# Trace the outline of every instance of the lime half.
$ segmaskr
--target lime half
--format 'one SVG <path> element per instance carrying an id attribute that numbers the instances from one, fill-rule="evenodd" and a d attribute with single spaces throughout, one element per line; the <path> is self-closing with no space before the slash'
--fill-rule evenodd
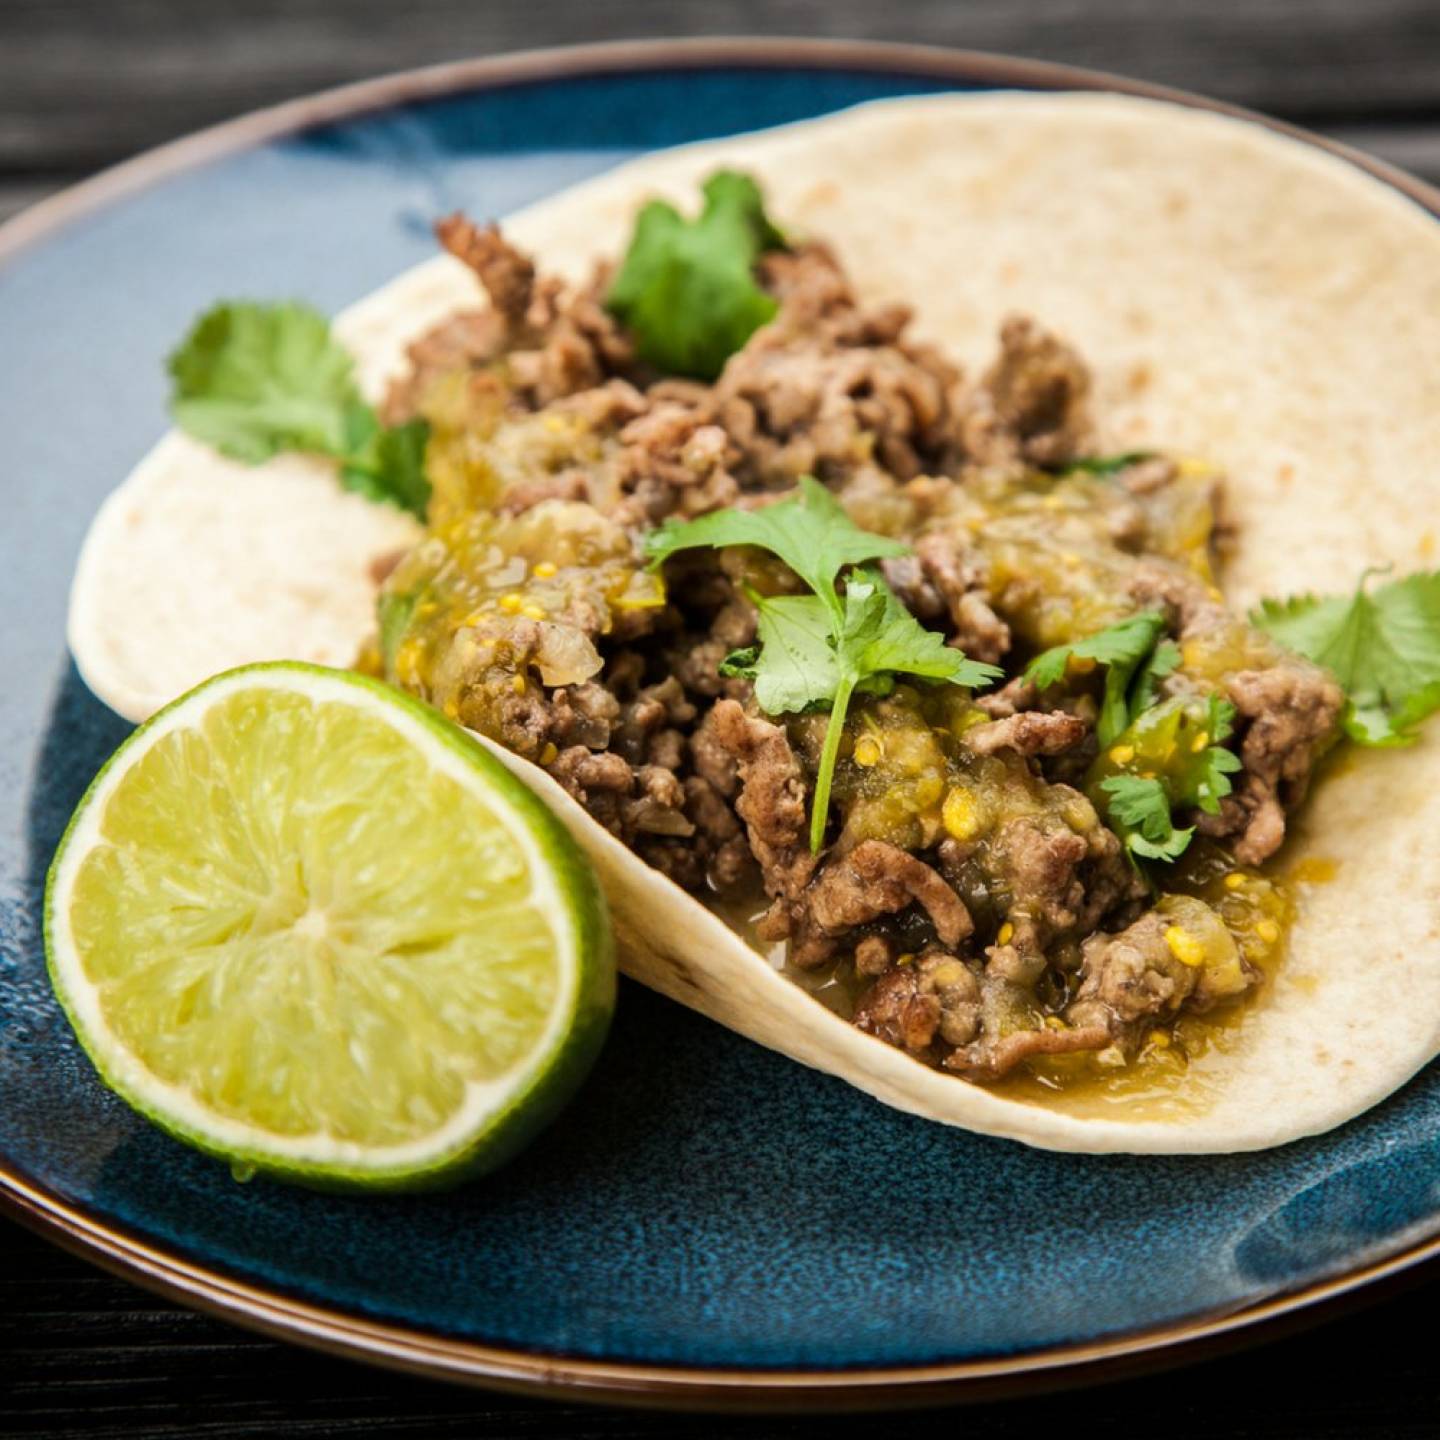
<path id="1" fill-rule="evenodd" d="M 554 816 L 472 738 L 418 703 L 373 680 L 297 663 L 231 670 L 188 693 L 134 732 L 91 785 L 62 840 L 48 879 L 45 935 L 52 982 L 81 1040 L 108 1085 L 164 1129 L 237 1167 L 313 1184 L 406 1188 L 448 1183 L 500 1163 L 552 1116 L 590 1068 L 609 1024 L 615 985 L 609 921 L 590 866 Z"/>

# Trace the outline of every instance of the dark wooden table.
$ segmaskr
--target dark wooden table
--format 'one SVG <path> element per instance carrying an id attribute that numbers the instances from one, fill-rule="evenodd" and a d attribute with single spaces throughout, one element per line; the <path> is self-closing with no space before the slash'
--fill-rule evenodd
<path id="1" fill-rule="evenodd" d="M 255 106 L 385 70 L 514 48 L 662 34 L 784 34 L 916 40 L 1017 53 L 1109 69 L 1194 89 L 1289 117 L 1440 181 L 1440 0 L 888 0 L 418 0 L 0 0 L 0 219 L 59 187 L 138 150 Z M 149 1296 L 0 1221 L 0 1434 L 40 1437 L 289 1437 L 450 1436 L 795 1440 L 955 1429 L 977 1440 L 1083 1425 L 1084 1432 L 1161 1434 L 1168 1440 L 1265 1436 L 1310 1440 L 1440 1436 L 1440 1377 L 1433 1341 L 1437 1280 L 1302 1334 L 1193 1368 L 1067 1396 L 1035 1397 L 925 1419 L 748 1421 L 607 1411 L 497 1396 L 376 1372 L 254 1337 Z"/>

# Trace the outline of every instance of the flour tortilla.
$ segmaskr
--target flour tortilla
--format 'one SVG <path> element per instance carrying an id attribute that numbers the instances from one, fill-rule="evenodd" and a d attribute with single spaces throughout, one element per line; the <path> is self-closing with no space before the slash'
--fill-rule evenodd
<path id="1" fill-rule="evenodd" d="M 1440 437 L 1440 226 L 1409 200 L 1340 159 L 1241 121 L 1161 103 L 1104 95 L 998 93 L 879 102 L 828 119 L 646 157 L 511 217 L 506 232 L 550 270 L 581 278 L 595 255 L 618 253 L 639 203 L 657 194 L 693 206 L 698 181 L 722 163 L 757 174 L 782 225 L 833 241 L 864 296 L 915 302 L 918 328 L 974 369 L 986 363 L 1002 316 L 1024 310 L 1072 340 L 1096 371 L 1095 409 L 1107 451 L 1159 445 L 1209 458 L 1230 473 L 1240 547 L 1225 576 L 1231 602 L 1243 608 L 1263 594 L 1350 587 L 1365 566 L 1432 564 Z M 1335 863 L 1335 881 L 1307 888 L 1288 960 L 1222 1051 L 1198 1059 L 1170 1101 L 1018 1101 L 927 1068 L 846 1024 L 778 973 L 716 917 L 613 840 L 543 773 L 511 755 L 502 757 L 555 808 L 592 855 L 610 896 L 627 972 L 648 985 L 775 1049 L 920 1116 L 1049 1148 L 1078 1151 L 1220 1152 L 1266 1147 L 1335 1126 L 1391 1093 L 1440 1049 L 1440 852 L 1426 819 L 1440 786 L 1440 736 L 1405 752 L 1355 752 L 1317 789 L 1295 850 Z M 69 639 L 83 674 L 99 696 L 137 721 L 179 691 L 231 663 L 293 656 L 346 665 L 371 624 L 368 562 L 415 533 L 405 518 L 340 493 L 326 473 L 295 460 L 247 471 L 174 434 L 159 445 L 97 516 L 75 579 Z M 373 394 L 403 366 L 404 343 L 454 309 L 479 303 L 474 278 L 444 256 L 417 268 L 345 313 L 338 324 Z"/>

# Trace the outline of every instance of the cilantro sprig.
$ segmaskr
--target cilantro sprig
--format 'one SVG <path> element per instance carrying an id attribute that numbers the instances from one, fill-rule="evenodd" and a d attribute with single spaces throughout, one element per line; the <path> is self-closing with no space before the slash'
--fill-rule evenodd
<path id="1" fill-rule="evenodd" d="M 1283 600 L 1265 600 L 1250 614 L 1251 623 L 1268 632 L 1284 646 L 1330 669 L 1347 694 L 1342 724 L 1350 739 L 1366 747 L 1395 747 L 1414 743 L 1418 723 L 1440 708 L 1440 572 L 1422 572 L 1370 589 L 1373 572 L 1366 572 L 1352 595 L 1335 597 L 1298 596 Z"/>
<path id="2" fill-rule="evenodd" d="M 173 383 L 170 413 L 181 429 L 224 454 L 249 464 L 259 464 L 284 451 L 315 454 L 339 460 L 341 485 L 374 501 L 390 503 L 423 518 L 430 491 L 423 464 L 428 427 L 422 420 L 387 429 L 360 395 L 350 354 L 333 338 L 326 317 L 306 305 L 229 302 L 217 305 L 200 318 L 167 362 Z"/>
<path id="3" fill-rule="evenodd" d="M 1125 618 L 1077 642 L 1053 647 L 1036 656 L 1026 668 L 1025 677 L 1043 691 L 1062 682 L 1071 660 L 1086 660 L 1107 666 L 1102 707 L 1096 728 L 1100 745 L 1109 745 L 1138 713 L 1154 702 L 1156 680 L 1173 670 L 1179 659 L 1178 650 L 1169 642 L 1156 646 L 1166 623 L 1162 613 L 1147 610 Z"/>
<path id="4" fill-rule="evenodd" d="M 1139 666 L 1129 690 L 1128 703 L 1128 716 L 1134 717 L 1155 705 L 1159 698 L 1159 681 L 1171 674 L 1179 667 L 1182 658 L 1180 648 L 1174 641 L 1167 638 L 1159 641 L 1152 652 Z"/>
<path id="5" fill-rule="evenodd" d="M 799 713 L 828 708 L 829 716 L 816 777 L 809 836 L 811 851 L 818 852 L 823 842 L 835 767 L 849 705 L 856 693 L 888 694 L 897 674 L 970 687 L 984 686 L 1003 674 L 997 667 L 975 662 L 914 619 L 876 571 L 863 562 L 908 552 L 902 543 L 858 529 L 823 485 L 805 476 L 797 498 L 754 510 L 723 510 L 688 522 L 667 524 L 651 534 L 646 547 L 653 567 L 679 551 L 702 547 L 755 546 L 776 555 L 812 590 L 811 595 L 768 597 L 750 594 L 758 609 L 757 645 L 727 657 L 722 672 L 753 680 L 757 703 L 769 714 Z"/>
<path id="6" fill-rule="evenodd" d="M 1173 817 L 1178 808 L 1196 808 L 1204 813 L 1219 814 L 1221 800 L 1232 791 L 1231 775 L 1242 769 L 1241 759 L 1223 744 L 1234 732 L 1236 709 L 1215 692 L 1203 697 L 1173 697 L 1140 713 L 1099 762 L 1090 787 L 1103 796 L 1107 819 L 1132 856 L 1171 863 L 1188 848 L 1195 827 L 1176 827 Z"/>
<path id="7" fill-rule="evenodd" d="M 1159 611 L 1142 611 L 1072 643 L 1051 648 L 1032 659 L 1024 675 L 1042 691 L 1062 682 L 1073 659 L 1106 666 L 1103 702 L 1096 729 L 1101 752 L 1090 775 L 1088 788 L 1133 858 L 1170 862 L 1187 849 L 1195 828 L 1176 826 L 1173 815 L 1186 807 L 1218 814 L 1220 800 L 1232 790 L 1229 776 L 1241 768 L 1241 760 L 1223 745 L 1234 731 L 1235 708 L 1217 694 L 1160 699 L 1160 681 L 1177 669 L 1182 659 L 1178 645 L 1163 636 L 1166 620 Z"/>
<path id="8" fill-rule="evenodd" d="M 668 202 L 652 201 L 640 210 L 629 248 L 607 296 L 606 305 L 635 336 L 639 355 L 663 372 L 715 380 L 731 354 L 741 349 L 754 331 L 774 317 L 779 305 L 756 282 L 753 265 L 764 250 L 783 248 L 784 238 L 766 215 L 760 189 L 749 175 L 723 170 L 712 175 L 702 186 L 703 207 L 698 217 L 688 221 Z"/>

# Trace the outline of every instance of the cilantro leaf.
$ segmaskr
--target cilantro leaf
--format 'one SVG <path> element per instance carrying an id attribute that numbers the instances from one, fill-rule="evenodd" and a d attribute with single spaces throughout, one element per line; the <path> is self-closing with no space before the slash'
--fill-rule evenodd
<path id="1" fill-rule="evenodd" d="M 835 581 L 844 566 L 909 552 L 902 542 L 860 530 L 824 486 L 808 475 L 799 479 L 799 497 L 753 510 L 724 509 L 684 522 L 668 522 L 647 535 L 646 552 L 654 569 L 676 552 L 699 547 L 756 546 L 772 552 L 793 570 L 825 604 L 837 630 L 843 619 L 843 606 L 835 590 Z"/>
<path id="2" fill-rule="evenodd" d="M 704 205 L 698 218 L 687 221 L 669 202 L 652 201 L 639 212 L 629 248 L 606 298 L 607 307 L 635 334 L 639 355 L 665 373 L 715 380 L 730 355 L 742 348 L 753 332 L 774 317 L 779 305 L 755 282 L 754 265 L 763 250 L 783 247 L 784 239 L 765 214 L 762 193 L 749 175 L 720 170 L 703 183 Z"/>
<path id="3" fill-rule="evenodd" d="M 1173 640 L 1163 639 L 1156 647 L 1137 672 L 1130 696 L 1130 707 L 1132 714 L 1138 714 L 1154 705 L 1158 699 L 1158 682 L 1175 671 L 1181 663 L 1181 653 L 1179 647 Z"/>
<path id="4" fill-rule="evenodd" d="M 1350 738 L 1365 746 L 1396 746 L 1414 743 L 1416 725 L 1440 707 L 1440 572 L 1421 572 L 1370 590 L 1368 571 L 1351 597 L 1318 598 L 1307 594 L 1281 601 L 1265 600 L 1251 613 L 1251 621 L 1288 648 L 1328 668 L 1344 688 L 1348 702 L 1342 723 Z"/>
<path id="5" fill-rule="evenodd" d="M 1086 473 L 1098 476 L 1111 476 L 1147 459 L 1154 458 L 1154 452 L 1134 451 L 1105 456 L 1089 456 L 1075 458 L 1065 464 L 1061 474 Z"/>
<path id="6" fill-rule="evenodd" d="M 943 635 L 921 625 L 895 595 L 877 572 L 852 570 L 846 586 L 844 627 L 839 645 L 841 661 L 855 670 L 861 680 L 883 673 L 898 673 L 975 688 L 986 685 L 1003 675 L 1001 668 L 968 659 L 961 650 L 947 644 Z"/>
<path id="7" fill-rule="evenodd" d="M 1130 712 L 1127 700 L 1127 691 L 1136 662 L 1124 661 L 1110 664 L 1106 672 L 1100 713 L 1096 725 L 1096 739 L 1101 746 L 1109 745 L 1122 733 L 1128 723 Z"/>
<path id="8" fill-rule="evenodd" d="M 1034 658 L 1026 668 L 1025 677 L 1041 689 L 1046 689 L 1060 682 L 1064 677 L 1068 662 L 1073 658 L 1092 660 L 1105 665 L 1136 664 L 1150 652 L 1164 624 L 1164 617 L 1157 611 L 1145 611 L 1125 618 L 1077 642 L 1053 647 Z"/>
<path id="9" fill-rule="evenodd" d="M 269 306 L 238 302 L 218 305 L 201 317 L 167 363 L 173 381 L 172 416 L 185 431 L 233 458 L 256 465 L 283 451 L 341 452 L 345 443 L 348 410 L 360 401 L 350 356 L 331 336 L 327 319 L 310 307 L 294 303 Z"/>
<path id="10" fill-rule="evenodd" d="M 1108 818 L 1132 854 L 1148 859 L 1172 861 L 1185 851 L 1193 835 L 1193 827 L 1177 828 L 1173 825 L 1170 796 L 1160 778 L 1118 773 L 1102 781 L 1099 787 L 1108 797 Z"/>
<path id="11" fill-rule="evenodd" d="M 717 670 L 721 676 L 732 678 L 754 679 L 757 670 L 761 647 L 758 643 L 731 651 L 718 663 Z"/>
<path id="12" fill-rule="evenodd" d="M 383 587 L 377 599 L 377 612 L 379 636 L 379 647 L 385 673 L 393 677 L 399 647 L 410 624 L 421 595 L 419 588 L 400 593 Z"/>
<path id="13" fill-rule="evenodd" d="M 1348 702 L 1342 722 L 1347 734 L 1358 743 L 1372 747 L 1396 747 L 1412 744 L 1417 737 L 1413 733 L 1414 727 L 1440 707 L 1440 684 L 1428 684 L 1412 694 L 1392 712 L 1385 709 L 1383 705 L 1357 705 L 1354 701 Z"/>
<path id="14" fill-rule="evenodd" d="M 226 455 L 249 464 L 259 464 L 283 452 L 320 454 L 340 460 L 342 485 L 373 500 L 392 503 L 423 518 L 430 488 L 422 467 L 428 428 L 422 420 L 386 430 L 358 392 L 350 354 L 334 339 L 324 315 L 305 305 L 232 302 L 215 306 L 198 320 L 167 362 L 173 383 L 170 413 L 181 429 Z"/>
<path id="15" fill-rule="evenodd" d="M 801 713 L 832 700 L 839 678 L 827 607 L 817 596 L 764 597 L 750 594 L 758 610 L 757 644 L 742 665 L 728 671 L 753 680 L 758 703 L 768 714 Z M 725 664 L 733 665 L 734 655 Z"/>
<path id="16" fill-rule="evenodd" d="M 1232 791 L 1231 775 L 1242 769 L 1242 761 L 1222 743 L 1234 733 L 1235 707 L 1217 692 L 1202 696 L 1176 696 L 1137 713 L 1116 744 L 1099 754 L 1086 783 L 1092 799 L 1104 806 L 1107 820 L 1135 857 L 1171 861 L 1185 851 L 1195 827 L 1176 827 L 1172 817 L 1176 810 L 1193 807 L 1207 814 L 1219 814 L 1221 800 Z"/>
<path id="17" fill-rule="evenodd" d="M 373 434 L 342 459 L 341 480 L 343 487 L 376 502 L 389 502 L 424 518 L 430 493 L 430 485 L 424 467 L 429 428 L 424 420 L 416 420 L 396 427 L 382 428 L 366 408 Z"/>
<path id="18" fill-rule="evenodd" d="M 1074 643 L 1053 647 L 1032 659 L 1024 675 L 1042 691 L 1061 682 L 1071 659 L 1087 659 L 1107 666 L 1102 708 L 1097 727 L 1097 737 L 1102 745 L 1108 745 L 1122 732 L 1135 710 L 1128 699 L 1131 681 L 1140 662 L 1152 652 L 1165 623 L 1163 615 L 1155 611 L 1144 611 L 1128 617 Z"/>
<path id="19" fill-rule="evenodd" d="M 1233 788 L 1229 776 L 1244 767 L 1239 756 L 1224 747 L 1222 742 L 1233 733 L 1236 712 L 1233 705 L 1215 692 L 1208 696 L 1204 731 L 1187 740 L 1188 728 L 1183 721 L 1179 730 L 1182 748 L 1188 750 L 1193 759 L 1181 769 L 1178 799 L 1181 803 L 1193 805 L 1208 814 L 1219 814 L 1221 801 Z M 1194 747 L 1203 737 L 1209 742 L 1196 753 Z"/>

